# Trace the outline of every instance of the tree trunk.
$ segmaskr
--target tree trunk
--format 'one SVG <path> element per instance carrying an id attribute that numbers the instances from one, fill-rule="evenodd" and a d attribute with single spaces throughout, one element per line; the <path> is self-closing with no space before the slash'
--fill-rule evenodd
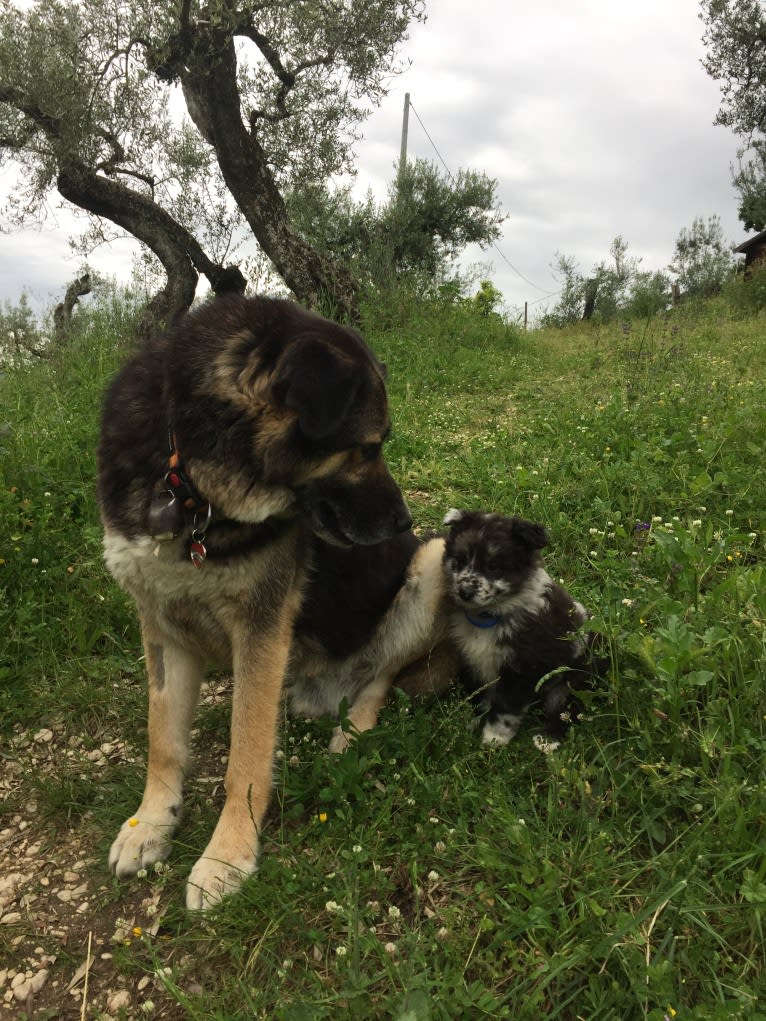
<path id="1" fill-rule="evenodd" d="M 214 149 L 224 180 L 260 245 L 299 300 L 310 307 L 317 307 L 322 300 L 330 300 L 340 315 L 359 320 L 356 283 L 346 268 L 316 251 L 292 226 L 286 207 L 254 127 L 249 131 L 243 122 L 238 91 L 236 54 L 232 38 L 212 39 L 210 33 L 198 38 L 191 53 L 185 45 L 182 57 L 157 71 L 162 77 L 180 76 L 189 113 L 202 136 Z"/>
<path id="2" fill-rule="evenodd" d="M 152 300 L 147 310 L 150 319 L 160 323 L 170 323 L 189 308 L 195 295 L 198 278 L 189 250 L 189 239 L 199 249 L 197 244 L 173 218 L 147 196 L 128 188 L 118 181 L 104 177 L 83 165 L 70 163 L 66 168 L 61 167 L 57 180 L 58 190 L 64 198 L 95 215 L 107 218 L 130 233 L 149 248 L 157 256 L 167 275 L 167 284 Z M 142 332 L 151 331 L 151 324 L 148 319 L 142 326 Z"/>
<path id="3" fill-rule="evenodd" d="M 595 278 L 586 280 L 585 295 L 585 305 L 582 317 L 583 321 L 589 321 L 594 313 L 599 286 L 599 280 Z"/>
<path id="4" fill-rule="evenodd" d="M 75 279 L 67 288 L 63 302 L 56 306 L 53 316 L 55 338 L 57 343 L 62 344 L 67 340 L 71 323 L 72 312 L 80 297 L 90 293 L 92 288 L 90 274 L 86 272 L 80 277 Z"/>

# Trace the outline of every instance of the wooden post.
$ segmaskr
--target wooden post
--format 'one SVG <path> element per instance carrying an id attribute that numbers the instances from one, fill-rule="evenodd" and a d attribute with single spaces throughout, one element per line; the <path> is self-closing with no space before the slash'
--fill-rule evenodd
<path id="1" fill-rule="evenodd" d="M 410 92 L 405 93 L 403 114 L 399 166 L 398 171 L 399 189 L 401 189 L 403 178 L 405 172 L 407 156 L 408 130 L 409 111 L 410 101 Z"/>
<path id="2" fill-rule="evenodd" d="M 528 303 L 526 300 L 524 303 L 524 330 L 527 331 L 528 321 Z"/>

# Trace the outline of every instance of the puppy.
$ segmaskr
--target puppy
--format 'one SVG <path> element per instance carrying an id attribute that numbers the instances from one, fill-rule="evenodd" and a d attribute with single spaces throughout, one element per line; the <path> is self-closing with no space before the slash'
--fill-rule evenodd
<path id="1" fill-rule="evenodd" d="M 547 752 L 558 746 L 565 735 L 567 724 L 576 720 L 581 707 L 571 690 L 585 687 L 590 679 L 590 656 L 592 637 L 575 634 L 589 615 L 585 608 L 554 582 L 543 567 L 539 551 L 548 544 L 547 534 L 543 526 L 519 518 L 450 509 L 443 522 L 450 528 L 446 538 L 443 563 L 446 587 L 451 596 L 450 629 L 461 659 L 460 680 L 473 695 L 484 718 L 482 736 L 483 743 L 505 745 L 515 736 L 528 709 L 536 702 L 542 703 L 547 733 L 533 738 L 537 747 Z"/>

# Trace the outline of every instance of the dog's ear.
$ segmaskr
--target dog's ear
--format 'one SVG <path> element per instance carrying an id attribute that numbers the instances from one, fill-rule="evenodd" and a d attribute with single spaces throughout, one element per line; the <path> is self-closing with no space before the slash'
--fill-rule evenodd
<path id="1" fill-rule="evenodd" d="M 341 428 L 357 396 L 361 382 L 361 374 L 328 345 L 315 338 L 302 338 L 294 341 L 288 346 L 278 363 L 272 381 L 272 393 L 277 402 L 297 412 L 299 427 L 306 437 L 313 440 L 325 439 Z"/>
<path id="2" fill-rule="evenodd" d="M 531 549 L 541 549 L 548 545 L 549 538 L 546 529 L 541 525 L 520 519 L 516 519 L 513 530 L 514 538 L 521 543 Z"/>
<path id="3" fill-rule="evenodd" d="M 466 512 L 455 508 L 450 508 L 443 519 L 443 525 L 447 526 L 451 526 L 463 520 L 465 516 Z"/>

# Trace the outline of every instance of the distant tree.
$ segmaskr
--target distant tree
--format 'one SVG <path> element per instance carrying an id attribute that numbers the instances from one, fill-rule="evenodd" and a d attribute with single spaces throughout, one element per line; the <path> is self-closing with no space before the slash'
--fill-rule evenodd
<path id="1" fill-rule="evenodd" d="M 12 364 L 27 364 L 35 359 L 42 359 L 48 356 L 48 338 L 42 335 L 34 313 L 30 305 L 26 293 L 22 293 L 16 305 L 6 300 L 0 313 L 0 367 Z"/>
<path id="2" fill-rule="evenodd" d="M 621 311 L 628 318 L 647 319 L 667 309 L 670 301 L 671 286 L 669 278 L 663 271 L 638 271 L 631 282 L 627 300 Z"/>
<path id="3" fill-rule="evenodd" d="M 734 183 L 740 194 L 739 216 L 746 229 L 763 230 L 766 226 L 766 4 L 761 0 L 701 0 L 701 17 L 705 26 L 703 38 L 707 51 L 703 65 L 710 76 L 721 83 L 722 103 L 715 121 L 730 128 L 743 139 L 739 154 L 739 166 L 734 172 Z"/>
<path id="4" fill-rule="evenodd" d="M 480 315 L 486 318 L 498 315 L 497 307 L 501 304 L 503 296 L 490 280 L 481 280 L 477 292 L 469 300 L 471 305 L 476 311 Z"/>
<path id="5" fill-rule="evenodd" d="M 675 243 L 673 262 L 668 268 L 677 278 L 682 294 L 692 297 L 707 297 L 719 292 L 733 270 L 734 262 L 730 247 L 725 241 L 719 217 L 713 214 L 706 222 L 702 217 L 696 217 L 691 227 L 682 229 Z"/>
<path id="6" fill-rule="evenodd" d="M 417 160 L 409 163 L 390 186 L 387 200 L 378 204 L 370 193 L 362 202 L 354 200 L 349 189 L 332 191 L 321 185 L 311 185 L 296 189 L 288 195 L 288 208 L 294 222 L 317 249 L 340 257 L 364 286 L 377 290 L 385 289 L 405 277 L 417 288 L 426 290 L 444 282 L 454 270 L 455 260 L 471 242 L 486 247 L 498 238 L 503 217 L 499 210 L 496 194 L 497 182 L 481 172 L 462 170 L 452 178 L 444 178 L 429 161 Z"/>
<path id="7" fill-rule="evenodd" d="M 610 247 L 610 260 L 604 260 L 594 265 L 588 274 L 583 274 L 574 258 L 557 253 L 557 261 L 552 268 L 554 275 L 563 283 L 557 303 L 543 318 L 543 323 L 562 326 L 584 319 L 594 319 L 601 322 L 608 322 L 621 314 L 630 303 L 633 285 L 639 276 L 638 268 L 641 260 L 628 254 L 629 244 L 619 235 L 614 238 Z"/>

